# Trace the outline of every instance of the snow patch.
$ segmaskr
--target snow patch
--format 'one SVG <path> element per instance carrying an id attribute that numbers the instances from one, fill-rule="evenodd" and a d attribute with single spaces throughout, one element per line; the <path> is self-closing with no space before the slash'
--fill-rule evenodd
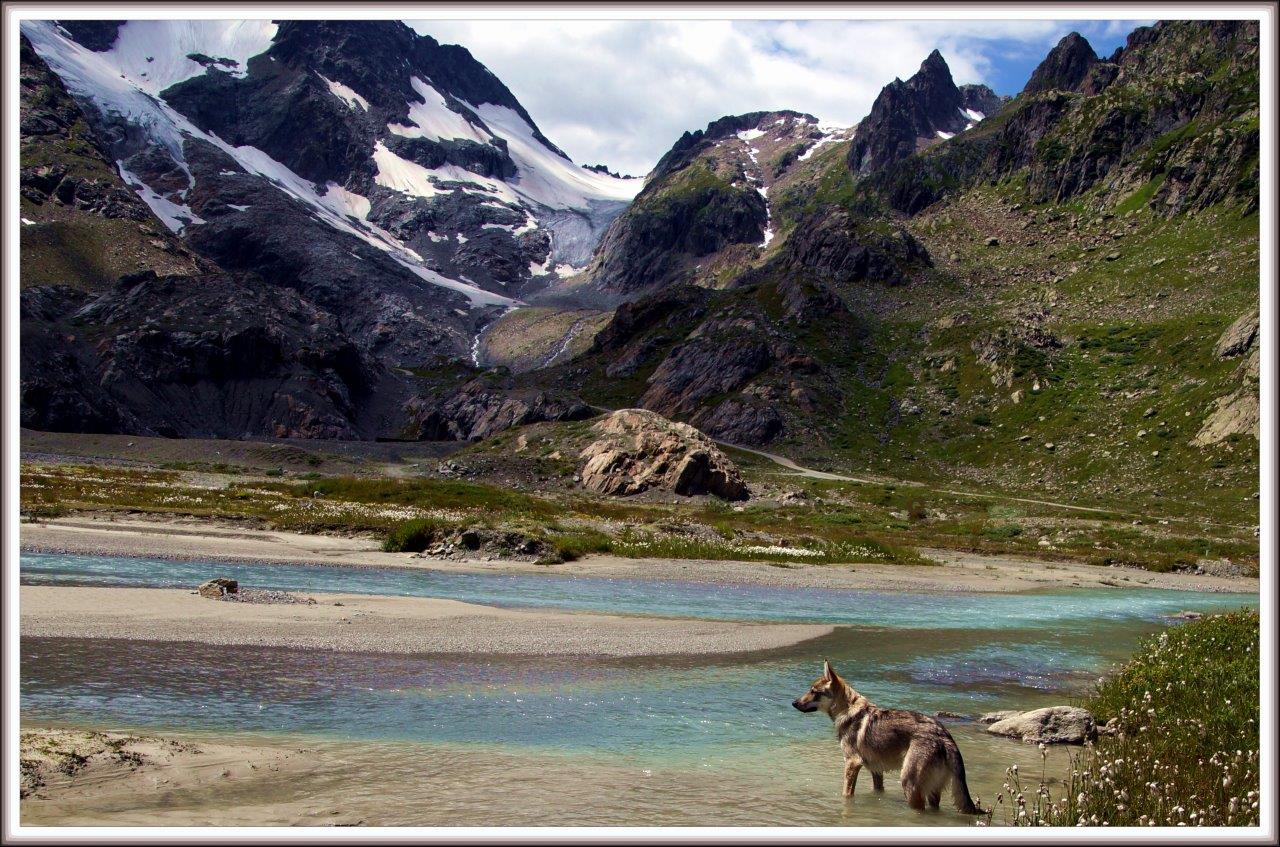
<path id="1" fill-rule="evenodd" d="M 433 171 L 400 157 L 385 147 L 381 140 L 375 143 L 373 161 L 377 169 L 375 180 L 377 184 L 399 192 L 424 198 L 450 192 L 439 189 L 435 184 Z"/>
<path id="2" fill-rule="evenodd" d="M 767 221 L 763 234 L 763 240 L 759 246 L 763 249 L 768 247 L 774 237 L 774 231 Z"/>
<path id="3" fill-rule="evenodd" d="M 172 84 L 206 72 L 204 66 L 185 58 L 187 53 L 202 53 L 213 58 L 230 58 L 240 65 L 269 48 L 277 26 L 269 21 L 135 21 L 122 25 L 120 38 L 111 51 L 96 53 L 66 37 L 52 21 L 24 21 L 20 30 L 75 97 L 90 102 L 105 115 L 118 117 L 168 152 L 174 163 L 186 170 L 183 141 L 188 138 L 204 140 L 224 152 L 248 174 L 259 176 L 310 208 L 319 220 L 380 250 L 425 282 L 462 293 L 472 306 L 515 305 L 517 301 L 444 276 L 419 264 L 423 258 L 384 230 L 361 219 L 367 212 L 365 198 L 328 189 L 320 196 L 316 186 L 257 148 L 247 146 L 235 147 L 211 133 L 205 133 L 155 95 Z M 179 233 L 189 225 L 205 223 L 188 207 L 161 196 L 122 166 L 121 174 L 169 229 Z M 383 149 L 387 181 L 399 180 L 418 189 L 440 194 L 423 176 L 426 170 Z M 432 172 L 440 178 L 471 182 L 515 201 L 516 195 L 510 186 L 450 166 Z M 641 186 L 628 184 L 629 197 Z"/>
<path id="4" fill-rule="evenodd" d="M 987 116 L 984 113 L 974 110 L 964 108 L 960 108 L 960 112 L 973 122 L 979 122 Z"/>
<path id="5" fill-rule="evenodd" d="M 937 130 L 936 133 L 938 137 L 944 140 L 948 140 L 954 137 L 956 133 L 949 133 L 941 130 Z"/>
<path id="6" fill-rule="evenodd" d="M 188 58 L 188 54 L 203 54 L 213 59 L 231 59 L 236 66 L 213 65 L 238 77 L 245 77 L 247 60 L 269 49 L 278 29 L 277 24 L 270 20 L 133 20 L 120 27 L 117 38 L 111 49 L 102 54 L 104 62 L 115 68 L 124 79 L 144 92 L 155 95 L 180 81 L 205 74 L 209 68 Z"/>
<path id="7" fill-rule="evenodd" d="M 575 276 L 585 271 L 585 268 L 579 268 L 567 263 L 558 264 L 554 269 L 556 274 L 562 277 L 566 277 Z"/>
<path id="8" fill-rule="evenodd" d="M 345 103 L 349 109 L 354 110 L 358 107 L 366 112 L 370 109 L 368 101 L 349 87 L 339 82 L 333 81 L 316 72 L 319 77 L 326 83 L 331 93 Z"/>
<path id="9" fill-rule="evenodd" d="M 643 186 L 644 180 L 618 178 L 585 169 L 551 150 L 534 137 L 533 130 L 518 113 L 507 107 L 487 103 L 477 107 L 467 104 L 496 135 L 507 142 L 508 152 L 517 167 L 517 176 L 511 180 L 510 187 L 523 198 L 553 209 L 573 209 L 590 211 L 592 200 L 631 201 Z"/>
<path id="10" fill-rule="evenodd" d="M 176 203 L 160 195 L 147 185 L 136 175 L 123 166 L 123 163 L 117 162 L 117 166 L 124 181 L 135 190 L 152 211 L 172 232 L 180 234 L 188 225 L 206 223 L 203 219 L 199 218 L 188 206 Z"/>
<path id="11" fill-rule="evenodd" d="M 388 124 L 388 130 L 394 134 L 406 137 L 419 137 L 431 140 L 464 139 L 486 144 L 491 142 L 492 136 L 474 125 L 463 115 L 450 109 L 445 99 L 436 89 L 420 78 L 415 76 L 409 82 L 422 101 L 408 104 L 409 112 L 408 118 L 412 125 Z"/>
<path id="12" fill-rule="evenodd" d="M 326 193 L 320 197 L 321 202 L 338 213 L 363 221 L 367 220 L 368 215 L 371 210 L 371 203 L 366 197 L 350 191 L 330 181 L 326 186 Z"/>
<path id="13" fill-rule="evenodd" d="M 242 205 L 227 203 L 226 205 L 230 208 L 242 212 L 246 211 L 251 207 L 248 205 Z"/>
<path id="14" fill-rule="evenodd" d="M 749 142 L 766 134 L 764 131 L 757 128 L 751 128 L 737 133 L 737 137 L 744 142 Z"/>

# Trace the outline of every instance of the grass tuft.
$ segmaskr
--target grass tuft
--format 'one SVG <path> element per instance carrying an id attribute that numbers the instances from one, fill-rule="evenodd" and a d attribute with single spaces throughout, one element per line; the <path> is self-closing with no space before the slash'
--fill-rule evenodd
<path id="1" fill-rule="evenodd" d="M 1004 793 L 996 799 L 1008 823 L 1032 826 L 1257 826 L 1259 822 L 1259 616 L 1256 610 L 1212 616 L 1167 630 L 1151 640 L 1123 667 L 1103 680 L 1085 704 L 1101 721 L 1114 720 L 1117 731 L 1073 759 L 1069 784 L 1064 788 L 1041 779 L 1037 788 L 1024 788 L 1015 768 L 1009 769 Z"/>

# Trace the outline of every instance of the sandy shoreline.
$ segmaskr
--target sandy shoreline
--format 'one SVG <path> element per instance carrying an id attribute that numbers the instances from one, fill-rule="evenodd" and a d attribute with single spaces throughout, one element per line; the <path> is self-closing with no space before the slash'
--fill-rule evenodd
<path id="1" fill-rule="evenodd" d="M 283 780 L 297 779 L 314 770 L 319 760 L 316 750 L 280 742 L 213 739 L 206 734 L 156 735 L 62 727 L 23 727 L 20 732 L 21 818 L 23 825 L 91 826 L 112 825 L 229 825 L 297 823 L 316 825 L 348 825 L 361 822 L 332 809 L 288 815 L 270 805 L 251 803 L 253 794 L 264 794 Z M 233 807 L 224 802 L 200 802 L 198 798 L 228 793 L 243 798 Z"/>
<path id="2" fill-rule="evenodd" d="M 21 524 L 20 545 L 26 551 L 221 561 L 278 562 L 355 567 L 402 567 L 456 572 L 561 574 L 619 578 L 883 591 L 962 592 L 1007 592 L 1051 588 L 1090 587 L 1148 588 L 1257 594 L 1258 578 L 1150 572 L 1131 568 L 1105 568 L 1070 562 L 1048 562 L 1020 556 L 986 556 L 956 551 L 921 550 L 940 564 L 934 567 L 877 564 L 823 565 L 625 558 L 600 555 L 551 567 L 527 562 L 421 558 L 410 554 L 382 552 L 373 539 L 248 529 L 225 522 L 197 519 L 131 519 L 81 516 Z"/>
<path id="3" fill-rule="evenodd" d="M 833 633 L 835 626 L 819 624 L 768 624 L 507 609 L 443 599 L 323 593 L 315 605 L 268 605 L 215 601 L 181 589 L 22 586 L 20 590 L 21 637 L 60 637 L 193 642 L 223 646 L 254 645 L 353 652 L 488 655 L 583 655 L 613 657 L 692 655 L 725 655 L 783 649 Z"/>

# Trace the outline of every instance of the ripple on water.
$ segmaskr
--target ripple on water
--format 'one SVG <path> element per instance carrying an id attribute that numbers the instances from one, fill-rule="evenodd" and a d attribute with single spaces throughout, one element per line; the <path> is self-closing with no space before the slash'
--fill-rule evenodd
<path id="1" fill-rule="evenodd" d="M 1148 591 L 962 596 L 844 592 L 555 577 L 197 563 L 23 554 L 22 579 L 28 583 L 192 586 L 216 570 L 260 588 L 436 596 L 501 604 L 732 618 L 827 621 L 858 625 L 792 651 L 754 659 L 686 658 L 603 660 L 578 657 L 528 658 L 371 655 L 176 643 L 23 638 L 21 708 L 24 722 L 62 721 L 174 731 L 252 732 L 320 740 L 324 767 L 264 789 L 285 808 L 340 808 L 372 823 L 435 824 L 823 824 L 966 823 L 950 812 L 921 817 L 906 811 L 897 792 L 874 796 L 865 787 L 851 807 L 838 798 L 840 756 L 825 718 L 801 715 L 789 706 L 829 657 L 853 684 L 881 705 L 973 715 L 990 709 L 1047 705 L 1063 683 L 1075 684 L 1128 655 L 1140 637 L 1159 629 L 1159 615 L 1187 608 L 1233 608 L 1253 602 L 1247 597 Z M 992 797 L 1009 762 L 1040 767 L 1035 749 L 992 738 L 970 723 L 954 723 L 975 792 Z"/>

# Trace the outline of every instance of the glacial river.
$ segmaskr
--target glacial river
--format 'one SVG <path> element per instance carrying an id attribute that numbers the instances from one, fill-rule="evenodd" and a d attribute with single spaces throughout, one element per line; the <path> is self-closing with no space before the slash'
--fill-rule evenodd
<path id="1" fill-rule="evenodd" d="M 859 592 L 578 577 L 194 562 L 23 553 L 20 577 L 25 584 L 190 587 L 216 571 L 258 588 L 441 597 L 503 606 L 722 619 L 824 622 L 844 625 L 832 636 L 761 657 L 630 659 L 368 655 L 270 648 L 223 648 L 196 644 L 32 638 L 22 640 L 21 710 L 25 724 L 62 723 L 275 740 L 320 748 L 329 766 L 273 788 L 273 801 L 290 808 L 340 808 L 373 824 L 958 824 L 968 820 L 948 811 L 918 814 L 907 810 L 891 776 L 886 794 L 874 796 L 866 779 L 853 803 L 839 798 L 840 755 L 826 717 L 798 713 L 788 705 L 814 679 L 826 657 L 859 689 L 880 705 L 966 714 L 1067 702 L 1181 610 L 1214 611 L 1256 606 L 1256 596 L 1133 589 L 1093 589 L 996 595 Z M 961 745 L 974 794 L 991 799 L 1010 764 L 1041 770 L 1035 748 L 990 736 L 969 719 L 944 719 Z M 1049 759 L 1050 773 L 1065 773 L 1067 752 L 1057 749 Z"/>

